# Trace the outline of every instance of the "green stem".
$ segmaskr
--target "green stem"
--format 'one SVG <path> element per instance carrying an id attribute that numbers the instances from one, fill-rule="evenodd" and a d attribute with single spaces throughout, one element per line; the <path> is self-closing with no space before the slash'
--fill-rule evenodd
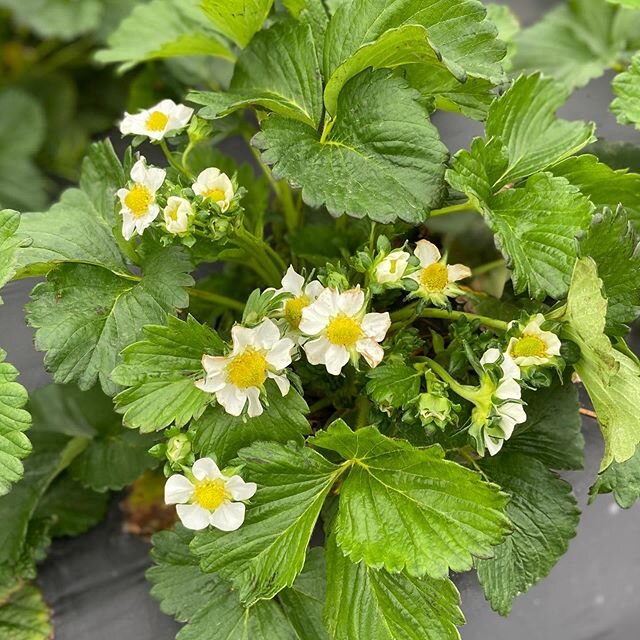
<path id="1" fill-rule="evenodd" d="M 504 259 L 497 259 L 472 269 L 472 275 L 477 276 L 485 274 L 490 272 L 505 265 Z"/>
<path id="2" fill-rule="evenodd" d="M 466 202 L 437 209 L 431 211 L 430 217 L 434 217 L 444 215 L 451 213 L 461 212 L 466 211 L 477 211 L 476 207 L 472 204 L 470 200 L 467 200 Z"/>
<path id="3" fill-rule="evenodd" d="M 333 406 L 334 400 L 330 395 L 326 397 L 321 399 L 310 405 L 309 409 L 309 413 L 312 414 L 323 409 L 328 407 Z"/>
<path id="4" fill-rule="evenodd" d="M 177 161 L 169 149 L 165 140 L 161 139 L 159 142 L 159 145 L 163 152 L 167 160 L 172 167 L 177 171 L 186 177 L 190 180 L 193 181 L 195 178 L 188 170 Z"/>
<path id="5" fill-rule="evenodd" d="M 242 312 L 244 309 L 244 304 L 241 302 L 223 295 L 195 288 L 189 288 L 188 292 L 191 297 L 208 301 L 225 307 L 234 310 Z"/>
<path id="6" fill-rule="evenodd" d="M 263 270 L 266 282 L 271 285 L 278 285 L 286 268 L 283 260 L 267 243 L 254 235 L 241 226 L 237 231 L 233 241 L 246 252 L 248 257 Z"/>
<path id="7" fill-rule="evenodd" d="M 360 395 L 356 401 L 356 429 L 363 428 L 369 424 L 369 418 L 371 403 L 369 399 L 366 395 Z"/>
<path id="8" fill-rule="evenodd" d="M 475 403 L 479 391 L 474 387 L 467 386 L 461 384 L 452 377 L 447 370 L 438 363 L 430 358 L 425 357 L 419 359 L 423 362 L 418 367 L 428 366 L 432 370 L 458 395 L 467 400 Z"/>
<path id="9" fill-rule="evenodd" d="M 445 309 L 433 308 L 427 308 L 418 314 L 417 317 L 450 320 L 454 321 L 461 318 L 465 318 L 469 320 L 479 320 L 485 326 L 501 332 L 506 332 L 508 328 L 508 323 L 497 319 L 472 313 Z M 391 314 L 391 318 L 394 323 L 405 320 L 415 314 L 416 308 L 416 302 Z"/>

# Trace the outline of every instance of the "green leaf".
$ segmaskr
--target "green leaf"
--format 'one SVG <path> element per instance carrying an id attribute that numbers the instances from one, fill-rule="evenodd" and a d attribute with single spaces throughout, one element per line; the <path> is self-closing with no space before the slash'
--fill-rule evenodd
<path id="1" fill-rule="evenodd" d="M 188 545 L 194 534 L 178 525 L 175 531 L 159 532 L 152 537 L 153 547 L 151 554 L 155 564 L 147 572 L 147 578 L 153 585 L 151 593 L 160 603 L 162 611 L 173 616 L 179 621 L 188 623 L 177 635 L 176 640 L 210 640 L 212 628 L 218 640 L 296 640 L 297 636 L 275 601 L 262 601 L 249 608 L 243 607 L 238 598 L 237 592 L 216 574 L 204 573 L 199 569 L 197 558 L 190 553 Z"/>
<path id="2" fill-rule="evenodd" d="M 539 461 L 519 453 L 504 453 L 499 456 L 481 461 L 481 467 L 491 480 L 500 485 L 511 497 L 507 507 L 507 514 L 513 525 L 513 532 L 504 543 L 497 547 L 493 559 L 477 561 L 478 577 L 493 608 L 502 615 L 509 615 L 515 596 L 526 591 L 549 573 L 560 557 L 566 552 L 570 540 L 575 536 L 580 514 L 569 484 L 550 471 Z"/>
<path id="3" fill-rule="evenodd" d="M 262 27 L 273 5 L 273 0 L 202 0 L 201 6 L 216 30 L 226 36 L 242 48 L 246 47 L 254 36 Z"/>
<path id="4" fill-rule="evenodd" d="M 291 588 L 284 589 L 278 594 L 278 598 L 286 615 L 296 632 L 298 640 L 329 640 L 329 635 L 323 621 L 323 610 L 326 598 L 326 572 L 324 548 L 315 546 L 308 551 L 303 570 L 296 579 Z"/>
<path id="5" fill-rule="evenodd" d="M 254 143 L 263 153 L 263 159 L 272 166 L 275 175 L 303 188 L 302 197 L 312 207 L 326 206 L 331 214 L 337 217 L 345 213 L 357 218 L 366 216 L 375 221 L 386 223 L 400 219 L 416 224 L 424 220 L 429 209 L 440 203 L 444 188 L 443 176 L 447 154 L 436 129 L 429 121 L 427 110 L 417 102 L 419 95 L 400 78 L 391 76 L 388 71 L 363 72 L 351 80 L 341 91 L 339 101 L 350 107 L 338 110 L 338 116 L 322 137 L 312 128 L 302 123 L 274 116 L 263 121 L 263 131 L 254 137 Z M 420 139 L 420 146 L 406 143 Z M 389 120 L 392 111 L 395 118 Z"/>
<path id="6" fill-rule="evenodd" d="M 640 8 L 640 0 L 606 0 L 613 4 L 618 4 L 624 7 L 635 9 Z"/>
<path id="7" fill-rule="evenodd" d="M 596 264 L 591 258 L 581 258 L 576 264 L 568 297 L 566 313 L 564 319 L 568 324 L 565 329 L 567 337 L 577 343 L 581 350 L 581 359 L 574 366 L 593 403 L 605 441 L 605 451 L 601 466 L 601 472 L 614 461 L 622 463 L 632 457 L 640 440 L 640 416 L 635 402 L 640 395 L 640 368 L 634 360 L 614 348 L 604 332 L 607 309 L 607 301 L 602 294 L 602 283 L 598 276 Z"/>
<path id="8" fill-rule="evenodd" d="M 127 426 L 140 429 L 143 433 L 162 429 L 174 423 L 179 427 L 183 427 L 194 418 L 199 418 L 212 399 L 211 394 L 203 392 L 194 385 L 195 380 L 202 375 L 201 357 L 206 353 L 222 354 L 226 346 L 212 329 L 199 323 L 190 315 L 185 322 L 169 315 L 166 326 L 146 326 L 143 330 L 144 340 L 128 346 L 122 353 L 122 363 L 112 372 L 112 379 L 118 384 L 129 387 L 116 396 L 116 407 L 124 416 L 124 421 Z"/>
<path id="9" fill-rule="evenodd" d="M 611 105 L 611 109 L 621 124 L 633 124 L 640 130 L 640 53 L 633 58 L 630 66 L 627 71 L 616 76 L 613 81 L 612 85 L 616 98 Z"/>
<path id="10" fill-rule="evenodd" d="M 27 401 L 27 391 L 15 381 L 18 375 L 17 370 L 10 364 L 5 362 L 6 352 L 0 348 L 0 496 L 9 492 L 11 485 L 23 476 L 23 464 L 21 460 L 30 454 L 32 448 L 29 440 L 24 433 L 29 427 L 31 423 L 31 415 L 23 408 Z"/>
<path id="11" fill-rule="evenodd" d="M 618 336 L 626 335 L 630 325 L 640 314 L 640 289 L 638 285 L 640 278 L 640 253 L 638 237 L 631 226 L 622 207 L 615 211 L 605 208 L 603 212 L 595 217 L 587 235 L 580 241 L 580 251 L 582 256 L 589 256 L 595 260 L 607 300 L 606 333 Z"/>
<path id="12" fill-rule="evenodd" d="M 19 224 L 19 215 L 16 211 L 8 210 L 0 210 L 0 289 L 12 278 L 15 273 L 16 267 L 17 253 L 20 242 L 16 235 Z M 3 302 L 0 297 L 0 304 Z"/>
<path id="13" fill-rule="evenodd" d="M 517 49 L 515 39 L 521 28 L 518 18 L 510 7 L 504 5 L 491 3 L 486 5 L 487 11 L 487 17 L 497 26 L 499 39 L 506 43 L 507 47 L 507 53 L 505 57 L 502 61 L 502 65 L 505 70 L 509 70 L 511 66 L 511 61 Z"/>
<path id="14" fill-rule="evenodd" d="M 600 473 L 596 481 L 590 490 L 590 501 L 594 501 L 598 494 L 612 493 L 619 506 L 625 509 L 632 507 L 640 497 L 640 450 L 638 447 L 633 456 L 622 463 L 613 462 L 610 466 Z"/>
<path id="15" fill-rule="evenodd" d="M 258 484 L 258 490 L 247 509 L 245 522 L 239 530 L 229 533 L 211 530 L 198 534 L 191 545 L 192 550 L 201 557 L 201 568 L 207 572 L 216 572 L 222 577 L 230 580 L 245 603 L 252 604 L 258 600 L 271 598 L 284 587 L 291 586 L 304 565 L 307 547 L 321 508 L 328 493 L 343 469 L 323 459 L 319 453 L 292 443 L 286 445 L 270 442 L 261 442 L 239 452 L 239 460 L 243 465 L 242 475 Z"/>
<path id="16" fill-rule="evenodd" d="M 473 563 L 473 557 L 489 557 L 493 546 L 500 543 L 509 530 L 509 524 L 503 513 L 507 499 L 496 486 L 483 482 L 479 475 L 445 459 L 443 451 L 438 445 L 424 449 L 414 447 L 405 441 L 391 439 L 381 435 L 375 427 L 365 427 L 354 432 L 340 419 L 311 439 L 312 446 L 335 451 L 351 464 L 340 491 L 339 511 L 336 522 L 336 541 L 353 562 L 364 560 L 369 567 L 386 569 L 391 572 L 405 571 L 410 575 L 418 577 L 426 575 L 438 579 L 446 577 L 450 569 L 457 572 L 469 570 Z"/>
<path id="17" fill-rule="evenodd" d="M 429 577 L 419 578 L 370 568 L 363 562 L 354 564 L 342 554 L 332 534 L 327 541 L 327 599 L 325 611 L 325 620 L 334 640 L 398 640 L 460 640 L 456 626 L 464 624 L 464 617 L 459 607 L 460 598 L 457 589 L 449 579 L 435 580 Z"/>
<path id="18" fill-rule="evenodd" d="M 221 465 L 229 463 L 241 449 L 261 440 L 266 440 L 284 443 L 292 441 L 302 444 L 304 436 L 310 433 L 310 426 L 305 416 L 308 412 L 308 406 L 300 394 L 292 387 L 284 398 L 273 382 L 268 380 L 266 387 L 269 404 L 261 415 L 251 418 L 231 416 L 220 406 L 209 407 L 200 418 L 191 423 L 190 430 L 193 435 L 193 447 L 202 457 L 214 456 Z"/>
<path id="19" fill-rule="evenodd" d="M 25 585 L 16 591 L 4 602 L 0 606 L 0 636 L 12 640 L 50 640 L 53 636 L 53 626 L 51 620 L 51 613 L 43 598 L 41 591 L 33 585 Z"/>
<path id="20" fill-rule="evenodd" d="M 549 388 L 526 392 L 522 396 L 526 404 L 527 421 L 516 429 L 511 439 L 505 442 L 503 452 L 521 453 L 538 460 L 549 468 L 561 470 L 581 470 L 584 465 L 584 438 L 581 432 L 581 420 L 579 412 L 580 405 L 577 391 L 574 383 L 568 382 L 564 384 L 555 384 Z"/>
<path id="21" fill-rule="evenodd" d="M 517 52 L 513 62 L 514 69 L 524 71 L 540 71 L 549 76 L 555 77 L 570 89 L 586 85 L 590 80 L 603 74 L 605 70 L 613 66 L 636 39 L 640 28 L 640 14 L 605 3 L 591 0 L 571 0 L 546 14 L 542 20 L 516 37 Z"/>
<path id="22" fill-rule="evenodd" d="M 200 0 L 151 0 L 151 2 L 137 5 L 108 39 L 108 48 L 99 51 L 95 56 L 98 61 L 104 63 L 121 63 L 119 71 L 125 71 L 138 64 L 150 60 L 181 56 L 206 55 L 234 61 L 234 55 L 211 28 L 209 21 L 200 8 Z"/>
<path id="23" fill-rule="evenodd" d="M 318 127 L 322 114 L 322 82 L 311 29 L 309 25 L 291 20 L 273 26 L 257 34 L 250 44 L 239 56 L 228 92 L 192 92 L 188 97 L 189 101 L 205 106 L 197 113 L 201 118 L 214 119 L 225 116 L 239 109 L 250 107 L 262 108 L 307 124 L 314 128 Z"/>
<path id="24" fill-rule="evenodd" d="M 366 387 L 366 391 L 375 402 L 383 407 L 400 408 L 406 405 L 418 395 L 420 391 L 421 374 L 411 367 L 400 364 L 392 364 L 378 367 L 370 370 L 367 374 L 369 380 Z"/>
<path id="25" fill-rule="evenodd" d="M 119 360 L 119 354 L 122 349 L 142 337 L 142 328 L 148 324 L 159 324 L 165 322 L 168 315 L 188 306 L 188 295 L 184 288 L 194 283 L 188 273 L 191 269 L 187 254 L 181 248 L 176 247 L 157 251 L 147 256 L 142 265 L 144 275 L 123 277 L 100 267 L 82 264 L 64 264 L 49 272 L 46 283 L 37 284 L 32 293 L 32 302 L 27 305 L 27 320 L 36 330 L 35 343 L 37 349 L 47 352 L 44 363 L 54 374 L 54 381 L 61 383 L 76 382 L 82 390 L 90 389 L 98 379 L 105 393 L 112 395 L 118 389 L 109 376 Z"/>

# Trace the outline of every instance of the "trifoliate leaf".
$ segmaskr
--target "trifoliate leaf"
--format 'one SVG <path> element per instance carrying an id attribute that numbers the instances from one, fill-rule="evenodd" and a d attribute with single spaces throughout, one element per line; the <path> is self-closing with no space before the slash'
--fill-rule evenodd
<path id="1" fill-rule="evenodd" d="M 225 116 L 236 110 L 249 107 L 262 108 L 307 124 L 314 128 L 318 127 L 322 114 L 322 83 L 311 28 L 306 24 L 291 20 L 276 25 L 257 34 L 250 44 L 239 56 L 228 92 L 193 92 L 187 97 L 190 101 L 205 106 L 197 113 L 202 118 L 213 119 Z"/>
<path id="2" fill-rule="evenodd" d="M 249 608 L 245 608 L 240 602 L 236 591 L 232 589 L 230 584 L 215 574 L 202 572 L 197 559 L 190 551 L 188 546 L 194 535 L 179 525 L 175 531 L 164 531 L 154 535 L 151 555 L 155 565 L 147 571 L 146 577 L 153 585 L 151 593 L 160 603 L 162 611 L 187 624 L 177 635 L 176 640 L 211 640 L 211 630 L 215 629 L 216 638 L 223 640 L 294 640 L 298 637 L 275 601 L 261 601 Z"/>
<path id="3" fill-rule="evenodd" d="M 542 462 L 518 453 L 504 454 L 481 462 L 481 467 L 490 479 L 500 485 L 511 497 L 507 507 L 507 514 L 513 525 L 513 533 L 496 549 L 493 559 L 477 561 L 476 565 L 479 579 L 493 608 L 502 615 L 509 615 L 515 596 L 526 591 L 549 573 L 560 557 L 566 552 L 570 540 L 575 536 L 580 514 L 569 484 L 547 469 Z"/>
<path id="4" fill-rule="evenodd" d="M 308 407 L 301 395 L 292 387 L 287 395 L 283 397 L 273 381 L 267 381 L 266 392 L 269 403 L 260 416 L 252 417 L 236 417 L 229 414 L 220 405 L 208 408 L 200 418 L 192 422 L 190 430 L 193 434 L 193 447 L 202 457 L 214 456 L 220 464 L 226 464 L 234 458 L 239 450 L 261 440 L 266 440 L 284 443 L 291 441 L 302 443 L 305 435 L 309 434 L 311 430 L 307 419 Z"/>
<path id="5" fill-rule="evenodd" d="M 457 589 L 449 579 L 435 580 L 428 577 L 418 578 L 399 573 L 389 573 L 383 569 L 377 570 L 370 568 L 363 562 L 354 565 L 342 552 L 332 534 L 326 543 L 327 553 L 327 601 L 325 611 L 325 620 L 334 640 L 397 640 L 460 640 L 457 626 L 465 623 L 464 617 L 459 607 L 460 598 Z"/>
<path id="6" fill-rule="evenodd" d="M 230 580 L 239 593 L 241 600 L 248 604 L 272 597 L 285 587 L 291 586 L 304 565 L 307 547 L 321 508 L 329 491 L 343 469 L 329 462 L 316 452 L 293 443 L 285 445 L 271 442 L 260 442 L 240 451 L 239 460 L 243 465 L 242 476 L 258 484 L 258 489 L 247 508 L 245 521 L 240 529 L 230 533 L 212 530 L 197 535 L 191 545 L 192 550 L 201 558 L 201 566 L 204 571 L 217 573 L 222 577 Z"/>
<path id="7" fill-rule="evenodd" d="M 640 53 L 633 58 L 630 66 L 627 71 L 616 76 L 613 81 L 612 85 L 616 98 L 611 105 L 611 109 L 621 124 L 633 124 L 640 130 Z"/>
<path id="8" fill-rule="evenodd" d="M 108 48 L 99 51 L 95 56 L 98 61 L 104 63 L 121 63 L 120 70 L 125 71 L 142 62 L 149 60 L 182 56 L 204 55 L 218 57 L 233 62 L 234 56 L 228 47 L 211 28 L 211 24 L 200 7 L 200 0 L 151 0 L 151 2 L 137 5 L 108 39 Z"/>
<path id="9" fill-rule="evenodd" d="M 216 31 L 223 34 L 242 48 L 246 47 L 254 35 L 260 30 L 266 19 L 273 4 L 273 0 L 202 0 L 201 5 Z"/>
<path id="10" fill-rule="evenodd" d="M 414 224 L 424 220 L 429 209 L 437 205 L 443 197 L 444 164 L 448 156 L 436 129 L 429 121 L 426 109 L 418 102 L 419 94 L 407 86 L 405 81 L 385 71 L 363 73 L 352 79 L 340 93 L 339 103 L 344 101 L 345 109 L 338 108 L 338 115 L 321 137 L 312 127 L 274 115 L 263 121 L 263 131 L 255 136 L 254 143 L 263 153 L 263 159 L 272 166 L 275 175 L 301 187 L 304 201 L 312 207 L 326 205 L 330 213 L 336 217 L 345 213 L 357 218 L 367 216 L 373 220 L 386 223 L 401 219 Z M 421 145 L 407 145 L 407 141 L 421 140 Z"/>
<path id="11" fill-rule="evenodd" d="M 581 359 L 574 366 L 593 403 L 605 441 L 605 451 L 600 470 L 606 469 L 614 460 L 621 464 L 632 457 L 640 440 L 640 414 L 635 403 L 640 395 L 640 368 L 634 360 L 614 348 L 604 332 L 608 301 L 603 296 L 595 262 L 590 258 L 582 258 L 576 264 L 568 297 L 566 313 L 564 319 L 568 324 L 565 329 L 567 337 L 577 343 L 581 350 Z"/>
<path id="12" fill-rule="evenodd" d="M 550 469 L 567 470 L 581 470 L 584 464 L 584 438 L 581 432 L 580 403 L 575 385 L 569 382 L 562 385 L 557 383 L 549 388 L 526 392 L 523 395 L 527 417 L 526 423 L 518 426 L 511 439 L 505 442 L 503 450 L 510 453 L 521 453 L 538 460 Z"/>
<path id="13" fill-rule="evenodd" d="M 384 568 L 391 572 L 405 571 L 410 575 L 418 577 L 426 575 L 439 579 L 446 577 L 449 570 L 466 571 L 473 565 L 473 557 L 489 557 L 492 553 L 492 546 L 501 542 L 509 530 L 509 524 L 503 512 L 507 499 L 496 486 L 483 482 L 479 475 L 445 459 L 443 450 L 438 446 L 422 449 L 414 447 L 405 441 L 391 439 L 381 435 L 375 427 L 362 428 L 354 432 L 342 421 L 336 421 L 325 431 L 318 432 L 310 441 L 315 447 L 335 451 L 351 464 L 340 490 L 339 511 L 336 522 L 336 539 L 342 550 L 354 562 L 363 561 L 372 568 Z"/>
<path id="14" fill-rule="evenodd" d="M 17 253 L 20 242 L 16 235 L 19 224 L 20 216 L 16 211 L 8 210 L 0 210 L 0 289 L 12 278 L 15 273 L 16 267 Z M 3 302 L 0 297 L 0 304 Z"/>
<path id="15" fill-rule="evenodd" d="M 128 346 L 122 353 L 123 363 L 113 371 L 112 378 L 115 382 L 128 388 L 117 395 L 116 404 L 118 411 L 124 414 L 124 421 L 127 426 L 140 429 L 143 433 L 162 429 L 174 423 L 179 427 L 186 425 L 191 419 L 200 417 L 205 408 L 212 400 L 211 394 L 202 391 L 195 386 L 194 381 L 203 376 L 201 360 L 204 353 L 221 354 L 225 347 L 218 335 L 206 325 L 202 325 L 189 315 L 185 322 L 169 315 L 166 326 L 146 326 L 143 330 L 144 340 Z"/>
<path id="16" fill-rule="evenodd" d="M 367 392 L 372 399 L 382 407 L 400 408 L 406 405 L 418 395 L 420 390 L 421 373 L 409 366 L 398 364 L 391 364 L 378 367 L 369 371 L 367 375 L 369 379 L 366 388 Z"/>
<path id="17" fill-rule="evenodd" d="M 29 324 L 37 329 L 35 339 L 36 348 L 47 352 L 44 363 L 54 374 L 54 381 L 61 383 L 76 382 L 81 389 L 89 389 L 99 380 L 105 392 L 111 395 L 118 389 L 109 376 L 118 362 L 121 350 L 141 337 L 143 325 L 164 323 L 168 315 L 188 306 L 188 295 L 184 288 L 194 283 L 188 273 L 192 268 L 183 249 L 174 247 L 150 253 L 143 262 L 143 276 L 122 276 L 100 267 L 83 264 L 63 264 L 49 273 L 46 282 L 36 286 L 32 293 L 32 302 L 27 305 L 27 316 Z"/>
<path id="18" fill-rule="evenodd" d="M 640 258 L 639 239 L 629 222 L 624 210 L 620 208 L 616 211 L 605 208 L 602 214 L 596 216 L 587 234 L 580 242 L 580 255 L 593 257 L 597 265 L 598 275 L 602 281 L 607 301 L 606 332 L 610 335 L 625 336 L 628 331 L 628 327 L 640 314 Z"/>
<path id="19" fill-rule="evenodd" d="M 0 348 L 0 497 L 10 491 L 11 485 L 23 476 L 23 464 L 21 460 L 30 454 L 32 448 L 29 439 L 24 433 L 29 427 L 31 423 L 31 416 L 24 408 L 27 401 L 27 392 L 19 383 L 15 382 L 19 372 L 10 364 L 5 362 L 6 352 Z"/>
<path id="20" fill-rule="evenodd" d="M 296 579 L 291 588 L 284 589 L 278 595 L 278 599 L 287 617 L 297 633 L 298 640 L 329 640 L 329 636 L 323 621 L 323 610 L 326 598 L 326 573 L 324 548 L 315 546 L 308 551 L 303 570 Z"/>
<path id="21" fill-rule="evenodd" d="M 619 506 L 625 509 L 632 507 L 640 497 L 640 448 L 637 448 L 633 456 L 622 463 L 612 462 L 610 466 L 600 473 L 596 481 L 590 490 L 590 501 L 594 501 L 598 494 L 612 493 Z"/>
<path id="22" fill-rule="evenodd" d="M 640 14 L 605 3 L 591 0 L 571 0 L 550 12 L 539 22 L 516 37 L 517 51 L 513 61 L 514 69 L 524 71 L 539 71 L 556 78 L 569 88 L 581 87 L 613 66 L 629 46 L 633 44 L 640 29 Z"/>
<path id="23" fill-rule="evenodd" d="M 24 585 L 10 595 L 8 599 L 0 604 L 0 637 L 15 640 L 50 640 L 53 636 L 53 626 L 51 620 L 51 613 L 43 598 L 41 591 L 33 585 Z"/>

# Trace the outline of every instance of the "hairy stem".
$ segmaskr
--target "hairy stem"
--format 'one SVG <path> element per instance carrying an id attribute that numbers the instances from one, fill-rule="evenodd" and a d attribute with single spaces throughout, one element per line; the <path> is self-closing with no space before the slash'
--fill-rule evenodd
<path id="1" fill-rule="evenodd" d="M 237 311 L 244 311 L 244 304 L 241 302 L 226 296 L 196 288 L 189 288 L 187 291 L 191 297 L 205 300 L 224 307 Z"/>

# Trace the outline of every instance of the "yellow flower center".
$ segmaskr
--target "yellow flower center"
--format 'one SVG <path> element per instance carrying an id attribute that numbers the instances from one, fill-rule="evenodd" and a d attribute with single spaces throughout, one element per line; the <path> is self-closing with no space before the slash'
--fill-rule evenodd
<path id="1" fill-rule="evenodd" d="M 439 262 L 430 265 L 423 269 L 420 278 L 420 284 L 429 291 L 436 292 L 441 292 L 447 285 L 449 281 L 447 266 Z"/>
<path id="2" fill-rule="evenodd" d="M 150 190 L 145 186 L 141 184 L 135 184 L 128 192 L 124 199 L 125 204 L 135 217 L 140 217 L 146 214 L 150 205 L 152 204 L 154 197 Z"/>
<path id="3" fill-rule="evenodd" d="M 354 345 L 361 336 L 362 332 L 361 326 L 359 322 L 354 318 L 341 314 L 331 320 L 327 328 L 327 339 L 333 344 L 346 347 Z"/>
<path id="4" fill-rule="evenodd" d="M 170 219 L 175 222 L 178 218 L 178 213 L 179 205 L 174 205 L 167 210 L 167 214 Z"/>
<path id="5" fill-rule="evenodd" d="M 398 268 L 398 264 L 399 260 L 397 259 L 390 259 L 389 262 L 389 272 L 390 274 L 394 274 L 397 272 Z"/>
<path id="6" fill-rule="evenodd" d="M 291 327 L 298 330 L 302 317 L 302 313 L 303 309 L 310 305 L 310 299 L 305 295 L 301 295 L 301 296 L 293 298 L 287 301 L 284 308 L 284 314 L 285 318 Z"/>
<path id="7" fill-rule="evenodd" d="M 146 129 L 153 131 L 160 131 L 164 130 L 168 122 L 169 118 L 167 115 L 159 111 L 153 111 L 149 116 L 146 121 Z"/>
<path id="8" fill-rule="evenodd" d="M 229 497 L 225 489 L 225 484 L 223 479 L 219 479 L 213 480 L 207 479 L 196 483 L 193 495 L 193 501 L 205 509 L 211 511 L 213 511 L 220 507 L 224 502 Z"/>
<path id="9" fill-rule="evenodd" d="M 267 362 L 265 356 L 260 352 L 250 347 L 241 354 L 233 358 L 226 368 L 227 377 L 230 383 L 239 388 L 244 389 L 250 387 L 261 387 L 264 383 L 266 379 L 267 367 Z"/>
<path id="10" fill-rule="evenodd" d="M 215 188 L 209 190 L 204 193 L 204 197 L 210 199 L 215 202 L 225 201 L 225 193 L 223 189 L 219 188 Z"/>
<path id="11" fill-rule="evenodd" d="M 543 358 L 547 356 L 546 344 L 542 339 L 537 336 L 526 336 L 519 339 L 515 344 L 513 351 L 514 357 L 539 357 Z"/>

